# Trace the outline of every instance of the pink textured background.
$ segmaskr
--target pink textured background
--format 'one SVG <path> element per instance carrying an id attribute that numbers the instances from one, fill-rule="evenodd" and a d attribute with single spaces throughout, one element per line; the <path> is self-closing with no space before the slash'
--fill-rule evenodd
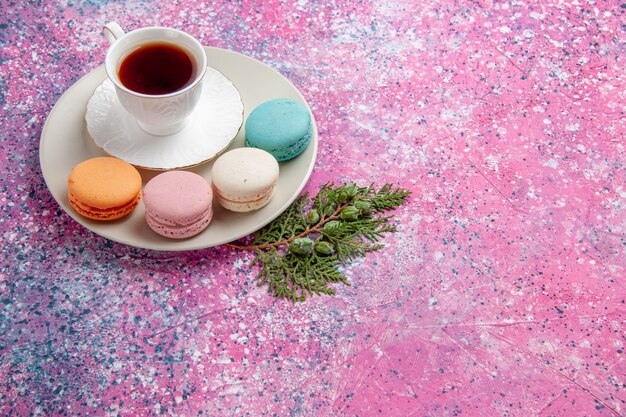
<path id="1" fill-rule="evenodd" d="M 333 0 L 193 2 L 93 1 L 0 4 L 0 94 L 3 116 L 0 127 L 1 193 L 0 231 L 4 248 L 0 256 L 0 415 L 215 416 L 626 416 L 625 304 L 626 296 L 626 151 L 626 3 L 560 1 L 353 1 Z M 410 202 L 395 213 L 399 232 L 385 240 L 386 248 L 346 267 L 353 286 L 336 286 L 337 296 L 314 298 L 301 305 L 275 300 L 255 284 L 250 254 L 223 247 L 185 253 L 150 252 L 115 244 L 82 228 L 62 212 L 46 188 L 39 169 L 38 142 L 47 114 L 64 91 L 104 60 L 105 44 L 99 28 L 112 19 L 129 29 L 152 25 L 172 26 L 193 34 L 207 45 L 231 49 L 259 59 L 291 79 L 311 104 L 319 129 L 319 156 L 307 188 L 312 194 L 325 182 L 392 183 L 412 190 Z"/>

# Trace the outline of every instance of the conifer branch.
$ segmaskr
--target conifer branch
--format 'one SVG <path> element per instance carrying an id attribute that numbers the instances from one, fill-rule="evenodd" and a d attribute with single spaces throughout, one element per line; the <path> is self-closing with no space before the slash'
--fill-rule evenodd
<path id="1" fill-rule="evenodd" d="M 254 234 L 250 243 L 228 243 L 231 248 L 256 251 L 256 256 L 250 265 L 261 265 L 257 277 L 258 285 L 267 285 L 270 293 L 279 298 L 286 298 L 296 302 L 306 300 L 308 296 L 336 293 L 328 284 L 340 282 L 350 286 L 348 280 L 338 268 L 357 258 L 366 256 L 367 252 L 381 249 L 385 245 L 379 242 L 385 235 L 396 231 L 396 226 L 390 223 L 394 216 L 383 216 L 382 213 L 395 209 L 405 203 L 410 191 L 387 184 L 376 190 L 374 186 L 360 187 L 353 183 L 339 186 L 329 183 L 322 186 L 316 196 L 310 199 L 308 193 L 301 195 L 277 218 Z"/>

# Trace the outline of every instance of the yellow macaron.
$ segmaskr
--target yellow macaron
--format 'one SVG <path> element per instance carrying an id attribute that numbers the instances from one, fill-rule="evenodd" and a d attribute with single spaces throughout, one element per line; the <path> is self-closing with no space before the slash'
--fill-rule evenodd
<path id="1" fill-rule="evenodd" d="M 84 161 L 75 166 L 70 173 L 68 179 L 68 197 L 70 205 L 80 214 L 85 217 L 96 220 L 105 221 L 114 220 L 125 216 L 132 212 L 140 201 L 142 181 L 141 176 L 136 168 L 128 163 L 113 157 L 96 157 Z"/>

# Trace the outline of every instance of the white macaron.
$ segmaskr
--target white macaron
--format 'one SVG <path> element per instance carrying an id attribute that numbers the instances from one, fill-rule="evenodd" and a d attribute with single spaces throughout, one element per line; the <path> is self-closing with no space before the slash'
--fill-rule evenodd
<path id="1" fill-rule="evenodd" d="M 278 181 L 279 173 L 279 165 L 275 158 L 269 153 L 260 149 L 244 147 L 234 149 L 223 154 L 216 160 L 212 168 L 212 183 L 215 196 L 220 205 L 226 209 L 237 212 L 247 212 L 259 209 L 267 204 L 271 200 Z"/>

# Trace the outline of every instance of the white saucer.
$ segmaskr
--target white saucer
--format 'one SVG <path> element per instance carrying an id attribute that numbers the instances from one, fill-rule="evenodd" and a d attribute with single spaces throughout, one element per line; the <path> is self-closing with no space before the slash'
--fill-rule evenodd
<path id="1" fill-rule="evenodd" d="M 122 106 L 117 97 L 113 83 L 107 79 L 97 87 L 88 103 L 85 118 L 88 131 L 95 143 L 107 153 L 138 167 L 156 170 L 163 170 L 187 168 L 210 160 L 227 148 L 243 124 L 243 105 L 239 92 L 228 78 L 214 68 L 209 67 L 204 78 L 201 98 L 188 123 L 180 132 L 166 136 L 157 136 L 149 134 L 140 128 L 137 122 Z"/>
<path id="2" fill-rule="evenodd" d="M 201 233 L 189 239 L 174 240 L 159 236 L 148 227 L 145 221 L 145 210 L 142 202 L 129 216 L 116 221 L 104 223 L 90 220 L 80 216 L 71 207 L 67 199 L 67 178 L 71 170 L 76 164 L 92 157 L 107 155 L 102 149 L 96 146 L 86 129 L 85 115 L 88 102 L 96 89 L 106 78 L 105 67 L 101 66 L 79 80 L 63 94 L 49 114 L 43 129 L 40 144 L 40 164 L 44 179 L 52 195 L 64 211 L 84 227 L 111 240 L 141 248 L 174 251 L 200 249 L 223 244 L 251 234 L 271 221 L 283 212 L 301 192 L 312 172 L 316 157 L 318 144 L 317 128 L 313 117 L 313 133 L 311 143 L 302 154 L 290 161 L 281 163 L 278 185 L 272 200 L 264 208 L 248 213 L 236 213 L 227 211 L 214 202 L 214 217 L 210 225 Z M 267 100 L 281 97 L 294 99 L 309 107 L 304 98 L 294 85 L 277 71 L 254 59 L 232 51 L 205 47 L 210 65 L 232 81 L 240 93 L 244 108 L 244 118 L 258 105 Z M 210 173 L 213 162 L 209 161 L 189 169 L 210 181 Z M 228 149 L 244 146 L 244 126 L 238 132 Z M 144 184 L 159 172 L 151 170 L 140 169 Z"/>

